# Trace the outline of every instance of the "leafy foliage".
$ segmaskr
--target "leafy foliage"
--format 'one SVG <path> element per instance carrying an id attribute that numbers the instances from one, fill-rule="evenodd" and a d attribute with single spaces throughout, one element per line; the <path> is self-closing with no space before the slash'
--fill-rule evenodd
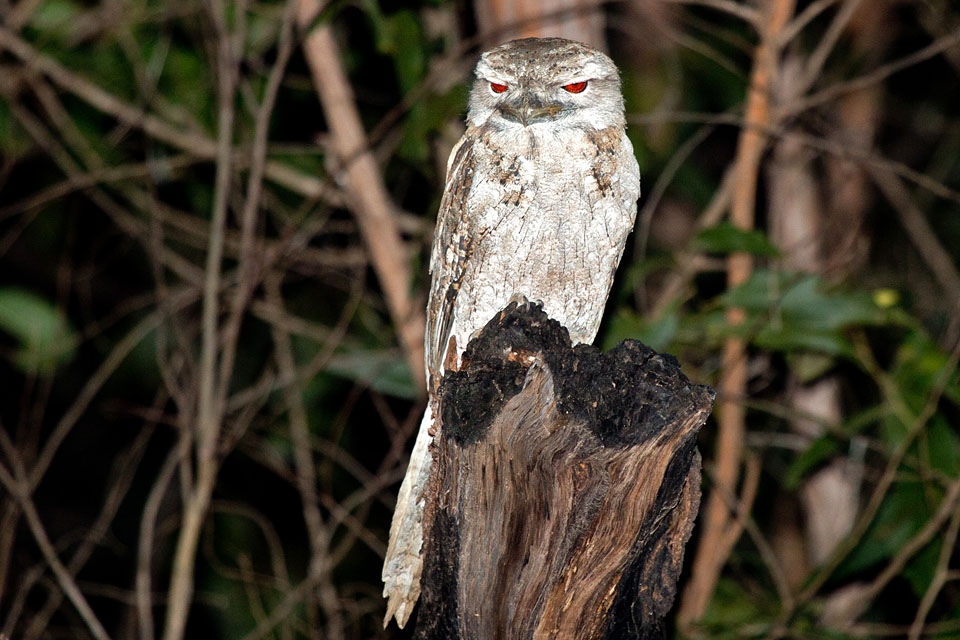
<path id="1" fill-rule="evenodd" d="M 67 364 L 74 356 L 78 337 L 60 308 L 30 292 L 14 288 L 0 289 L 0 329 L 18 341 L 18 347 L 10 356 L 10 360 L 26 374 L 51 374 L 60 366 Z"/>

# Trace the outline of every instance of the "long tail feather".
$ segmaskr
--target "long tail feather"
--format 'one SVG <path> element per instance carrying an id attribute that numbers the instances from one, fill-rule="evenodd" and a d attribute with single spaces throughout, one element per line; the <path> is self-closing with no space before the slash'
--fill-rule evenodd
<path id="1" fill-rule="evenodd" d="M 391 617 L 395 617 L 399 627 L 403 628 L 410 616 L 419 596 L 422 565 L 423 524 L 422 520 L 424 508 L 423 494 L 432 468 L 432 455 L 430 449 L 432 438 L 430 434 L 434 421 L 431 407 L 429 404 L 422 420 L 406 473 L 400 489 L 391 525 L 388 548 L 385 559 L 382 574 L 384 585 L 383 595 L 388 601 L 384 627 L 388 624 Z"/>

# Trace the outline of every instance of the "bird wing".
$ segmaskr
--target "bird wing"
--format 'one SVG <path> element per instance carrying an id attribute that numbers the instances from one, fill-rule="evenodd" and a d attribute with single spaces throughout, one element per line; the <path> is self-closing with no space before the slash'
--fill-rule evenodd
<path id="1" fill-rule="evenodd" d="M 425 344 L 426 348 L 426 366 L 429 378 L 428 387 L 431 391 L 434 384 L 438 382 L 443 371 L 448 349 L 456 301 L 472 249 L 474 238 L 466 212 L 467 199 L 472 185 L 474 168 L 474 151 L 477 138 L 469 128 L 452 151 L 448 165 L 446 182 L 437 220 L 430 265 L 432 283 L 427 309 Z"/>
<path id="2" fill-rule="evenodd" d="M 474 139 L 469 130 L 453 149 L 448 163 L 446 184 L 438 216 L 430 264 L 432 283 L 428 302 L 425 341 L 425 356 L 431 400 L 427 407 L 398 497 L 390 531 L 389 542 L 382 573 L 384 596 L 389 600 L 384 625 L 394 616 L 400 628 L 404 627 L 420 594 L 420 580 L 422 569 L 423 521 L 423 496 L 433 466 L 430 444 L 433 440 L 435 391 L 441 377 L 454 315 L 454 307 L 469 256 L 471 231 L 466 214 L 466 201 L 472 184 Z"/>

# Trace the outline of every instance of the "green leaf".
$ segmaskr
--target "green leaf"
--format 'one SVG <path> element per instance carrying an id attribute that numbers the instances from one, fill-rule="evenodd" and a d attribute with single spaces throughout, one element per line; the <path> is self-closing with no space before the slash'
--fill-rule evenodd
<path id="1" fill-rule="evenodd" d="M 813 470 L 821 466 L 839 450 L 839 443 L 834 437 L 824 436 L 813 441 L 807 449 L 796 458 L 786 471 L 783 481 L 785 489 L 792 491 L 798 489 L 806 476 Z"/>
<path id="2" fill-rule="evenodd" d="M 421 27 L 417 17 L 412 11 L 402 10 L 388 16 L 384 22 L 385 36 L 382 44 L 384 52 L 389 54 L 393 57 L 399 83 L 402 92 L 407 93 L 419 84 L 425 75 L 427 63 L 426 54 L 423 45 L 424 40 Z"/>
<path id="3" fill-rule="evenodd" d="M 198 90 L 198 87 L 208 87 L 217 84 L 211 79 L 208 63 L 197 50 L 181 46 L 173 46 L 164 59 L 164 65 L 158 85 L 159 91 L 172 107 L 168 116 L 187 124 L 192 120 L 198 121 L 209 130 L 214 130 L 215 118 L 214 100 L 216 96 L 214 91 Z"/>
<path id="4" fill-rule="evenodd" d="M 790 369 L 796 376 L 799 382 L 804 384 L 812 382 L 823 375 L 833 367 L 836 361 L 833 357 L 819 353 L 791 353 L 787 355 L 787 359 Z"/>
<path id="5" fill-rule="evenodd" d="M 761 231 L 740 229 L 728 222 L 722 222 L 716 226 L 701 230 L 693 240 L 693 246 L 694 250 L 706 253 L 724 254 L 737 253 L 745 253 L 756 256 L 773 257 L 780 255 L 778 250 Z"/>
<path id="6" fill-rule="evenodd" d="M 358 350 L 342 354 L 332 358 L 328 367 L 328 372 L 362 383 L 381 393 L 400 398 L 416 399 L 420 393 L 419 386 L 415 384 L 408 368 L 402 357 L 396 350 Z"/>
<path id="7" fill-rule="evenodd" d="M 903 546 L 923 525 L 933 515 L 926 502 L 925 485 L 919 482 L 902 482 L 891 487 L 883 501 L 873 521 L 863 537 L 861 543 L 854 548 L 836 571 L 835 578 L 842 579 L 871 568 L 888 560 L 901 550 Z"/>
<path id="8" fill-rule="evenodd" d="M 28 24 L 48 37 L 54 35 L 62 38 L 68 36 L 72 30 L 76 28 L 81 11 L 79 4 L 68 0 L 45 0 L 36 5 L 35 9 L 31 12 Z"/>
<path id="9" fill-rule="evenodd" d="M 949 477 L 956 477 L 960 472 L 960 439 L 954 426 L 947 420 L 943 414 L 939 413 L 931 418 L 922 436 L 924 445 L 926 450 L 922 455 L 928 459 L 931 468 L 944 474 Z"/>
<path id="10" fill-rule="evenodd" d="M 661 317 L 656 319 L 648 319 L 624 309 L 616 313 L 611 321 L 603 344 L 605 349 L 610 349 L 623 340 L 630 339 L 638 340 L 659 351 L 667 349 L 676 335 L 679 327 L 679 317 L 673 310 L 663 313 Z"/>
<path id="11" fill-rule="evenodd" d="M 399 153 L 405 159 L 423 165 L 429 157 L 431 139 L 452 119 L 459 117 L 466 102 L 466 88 L 458 84 L 445 94 L 428 94 L 410 108 L 404 123 L 403 132 Z"/>
<path id="12" fill-rule="evenodd" d="M 748 281 L 724 294 L 721 299 L 725 305 L 744 309 L 748 313 L 747 321 L 739 330 L 759 348 L 783 352 L 815 352 L 832 356 L 851 357 L 852 349 L 847 334 L 849 327 L 880 325 L 889 317 L 885 310 L 878 308 L 870 294 L 864 291 L 846 292 L 829 292 L 821 279 L 811 275 L 795 275 L 758 269 Z"/>
<path id="13" fill-rule="evenodd" d="M 12 287 L 0 289 L 0 329 L 16 339 L 19 345 L 12 358 L 13 363 L 27 373 L 49 374 L 73 358 L 78 340 L 78 335 L 70 325 L 62 310 L 47 300 L 29 291 Z"/>
<path id="14" fill-rule="evenodd" d="M 357 4 L 361 8 L 373 31 L 374 38 L 377 51 L 381 53 L 387 53 L 392 50 L 394 46 L 391 40 L 392 35 L 386 18 L 377 0 L 358 0 Z"/>
<path id="15" fill-rule="evenodd" d="M 944 541 L 940 538 L 935 538 L 912 557 L 904 567 L 902 575 L 910 585 L 917 599 L 922 598 L 933 580 L 937 570 L 937 565 L 941 546 Z"/>
<path id="16" fill-rule="evenodd" d="M 0 152 L 6 157 L 6 161 L 10 162 L 21 157 L 27 153 L 32 146 L 32 142 L 24 133 L 19 123 L 13 116 L 6 102 L 0 100 Z"/>
<path id="17" fill-rule="evenodd" d="M 705 635 L 713 640 L 746 640 L 752 638 L 765 638 L 767 629 L 776 615 L 777 607 L 775 590 L 771 589 L 758 592 L 724 575 L 719 580 L 713 597 L 700 625 L 706 631 Z"/>
<path id="18" fill-rule="evenodd" d="M 931 392 L 945 382 L 944 376 L 949 376 L 943 395 L 956 403 L 960 401 L 960 383 L 957 370 L 951 366 L 949 354 L 943 351 L 935 341 L 922 329 L 915 329 L 905 337 L 897 350 L 891 373 L 903 397 L 914 412 L 920 412 L 927 402 Z"/>

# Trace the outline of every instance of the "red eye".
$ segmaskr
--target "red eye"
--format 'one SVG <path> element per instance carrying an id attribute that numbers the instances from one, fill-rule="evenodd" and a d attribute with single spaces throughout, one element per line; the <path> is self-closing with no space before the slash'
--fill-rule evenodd
<path id="1" fill-rule="evenodd" d="M 568 92 L 573 93 L 580 93 L 584 91 L 587 87 L 587 81 L 579 81 L 581 82 L 576 82 L 565 85 L 561 87 Z"/>
<path id="2" fill-rule="evenodd" d="M 503 84 L 491 82 L 490 87 L 493 92 L 499 94 L 504 93 L 508 88 L 507 84 Z"/>

